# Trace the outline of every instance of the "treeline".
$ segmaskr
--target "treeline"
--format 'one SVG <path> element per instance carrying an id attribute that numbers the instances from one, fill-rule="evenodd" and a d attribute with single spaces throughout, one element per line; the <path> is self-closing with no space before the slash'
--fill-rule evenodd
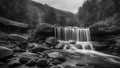
<path id="1" fill-rule="evenodd" d="M 11 20 L 20 22 L 29 24 L 30 29 L 31 28 L 35 28 L 38 23 L 47 23 L 55 25 L 62 25 L 60 26 L 72 25 L 72 26 L 79 22 L 75 15 L 74 14 L 69 12 L 56 9 L 47 5 L 44 5 L 40 3 L 35 2 L 31 0 L 0 0 L 0 16 L 3 17 L 7 18 Z"/>
<path id="2" fill-rule="evenodd" d="M 86 0 L 83 5 L 83 6 L 79 8 L 78 17 L 80 21 L 80 23 L 78 23 L 79 26 L 88 27 L 96 23 L 100 22 L 104 23 L 108 23 L 111 21 L 109 21 L 112 17 L 113 21 L 110 23 L 114 23 L 114 21 L 118 21 L 116 23 L 118 24 L 120 16 L 120 0 Z"/>

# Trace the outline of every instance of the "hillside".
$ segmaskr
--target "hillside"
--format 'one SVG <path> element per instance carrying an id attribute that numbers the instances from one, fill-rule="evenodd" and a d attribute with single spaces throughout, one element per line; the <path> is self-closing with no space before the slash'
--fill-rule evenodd
<path id="1" fill-rule="evenodd" d="M 99 50 L 106 50 L 110 51 L 109 50 L 114 53 L 114 52 L 116 53 L 120 53 L 119 50 L 120 52 L 120 40 L 119 42 L 120 38 L 120 27 L 119 29 L 120 25 L 120 1 L 118 0 L 86 0 L 82 7 L 79 8 L 78 17 L 80 21 L 79 25 L 81 25 L 83 27 L 89 27 L 91 30 L 92 37 L 92 41 L 96 41 L 95 42 L 99 43 L 100 46 L 105 45 L 105 47 L 102 47 L 104 48 Z"/>
<path id="2" fill-rule="evenodd" d="M 56 9 L 47 5 L 45 5 L 35 2 L 31 0 L 10 0 L 12 1 L 6 0 L 1 0 L 0 3 L 0 7 L 1 11 L 0 12 L 0 16 L 3 17 L 7 18 L 11 20 L 20 22 L 29 24 L 30 28 L 35 28 L 35 26 L 39 23 L 43 23 L 58 24 L 63 25 L 62 23 L 64 23 L 64 25 L 67 25 L 70 23 L 78 22 L 78 20 L 77 22 L 74 14 L 69 12 Z"/>

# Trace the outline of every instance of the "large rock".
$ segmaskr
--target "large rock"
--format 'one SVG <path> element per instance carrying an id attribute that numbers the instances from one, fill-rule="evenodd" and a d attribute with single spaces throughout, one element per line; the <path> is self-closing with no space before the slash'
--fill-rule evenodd
<path id="1" fill-rule="evenodd" d="M 0 60 L 4 59 L 5 57 L 5 59 L 8 58 L 8 57 L 13 55 L 13 51 L 10 49 L 6 47 L 2 46 L 0 46 L 0 53 L 1 57 L 0 55 Z"/>
<path id="2" fill-rule="evenodd" d="M 51 66 L 53 67 L 49 67 L 52 68 L 64 68 L 60 66 Z"/>
<path id="3" fill-rule="evenodd" d="M 6 18 L 2 17 L 0 17 L 0 23 L 5 25 L 6 26 L 13 26 L 23 28 L 28 28 L 28 24 L 18 22 L 10 20 Z"/>
<path id="4" fill-rule="evenodd" d="M 58 42 L 56 38 L 54 37 L 48 37 L 45 42 L 53 46 L 55 46 Z"/>
<path id="5" fill-rule="evenodd" d="M 47 59 L 39 59 L 36 63 L 38 66 L 43 67 L 47 67 L 49 65 Z"/>
<path id="6" fill-rule="evenodd" d="M 27 62 L 26 65 L 29 66 L 35 66 L 36 62 L 35 60 L 31 60 Z"/>
<path id="7" fill-rule="evenodd" d="M 31 60 L 35 60 L 39 58 L 40 57 L 36 54 L 28 52 L 23 52 L 25 53 L 21 53 L 18 57 L 20 58 L 20 62 L 22 63 L 26 63 Z"/>
<path id="8" fill-rule="evenodd" d="M 0 31 L 0 39 L 5 40 L 3 39 L 8 39 L 8 34 L 4 33 L 5 32 Z"/>
<path id="9" fill-rule="evenodd" d="M 110 45 L 107 45 L 104 41 L 103 43 L 101 42 L 92 42 L 94 49 L 98 51 L 103 51 L 109 48 Z"/>
<path id="10" fill-rule="evenodd" d="M 45 39 L 47 37 L 54 36 L 54 32 L 53 28 L 51 24 L 44 23 L 40 23 L 40 25 L 39 23 L 35 31 L 34 38 L 39 40 L 40 39 Z"/>
<path id="11" fill-rule="evenodd" d="M 27 31 L 28 29 L 28 24 L 23 23 L 15 21 L 10 20 L 6 18 L 0 17 L 0 30 L 5 32 L 8 33 L 22 33 Z"/>
<path id="12" fill-rule="evenodd" d="M 19 41 L 19 42 L 22 41 L 24 42 L 27 41 L 28 38 L 24 36 L 16 34 L 12 34 L 8 35 L 8 36 L 10 40 Z"/>
<path id="13" fill-rule="evenodd" d="M 51 58 L 60 58 L 64 56 L 59 52 L 50 52 L 52 53 L 48 53 L 48 56 Z"/>
<path id="14" fill-rule="evenodd" d="M 66 44 L 60 43 L 56 45 L 55 48 L 58 49 L 64 49 L 65 45 Z"/>
<path id="15" fill-rule="evenodd" d="M 42 52 L 46 50 L 49 50 L 50 48 L 43 46 L 37 46 L 39 47 L 32 48 L 32 51 L 33 53 Z"/>
<path id="16" fill-rule="evenodd" d="M 18 66 L 21 65 L 21 64 L 18 59 L 12 59 L 7 65 L 10 67 Z"/>

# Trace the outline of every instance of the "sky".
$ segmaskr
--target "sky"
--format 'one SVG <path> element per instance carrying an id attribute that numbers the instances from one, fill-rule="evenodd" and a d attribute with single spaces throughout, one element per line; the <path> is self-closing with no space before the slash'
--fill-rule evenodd
<path id="1" fill-rule="evenodd" d="M 75 13 L 77 12 L 79 7 L 82 6 L 85 0 L 32 0 L 35 1 L 40 2 L 40 3 L 49 5 L 55 8 L 64 10 L 69 11 Z"/>

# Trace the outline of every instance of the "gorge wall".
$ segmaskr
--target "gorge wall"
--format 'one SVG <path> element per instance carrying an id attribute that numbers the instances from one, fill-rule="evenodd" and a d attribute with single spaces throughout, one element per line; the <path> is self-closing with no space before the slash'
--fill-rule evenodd
<path id="1" fill-rule="evenodd" d="M 119 0 L 113 1 L 115 0 L 86 0 L 82 7 L 79 8 L 78 16 L 80 21 L 79 25 L 81 25 L 83 27 L 90 27 L 92 35 L 92 40 L 101 43 L 100 46 L 104 45 L 105 47 L 103 48 L 108 48 L 110 46 L 114 47 L 113 48 L 113 50 L 115 46 L 118 46 L 114 49 L 119 49 L 119 47 L 120 43 L 119 45 L 120 40 L 119 42 L 120 36 L 120 18 L 119 20 L 120 16 L 120 6 L 119 8 L 120 4 L 120 1 Z"/>

